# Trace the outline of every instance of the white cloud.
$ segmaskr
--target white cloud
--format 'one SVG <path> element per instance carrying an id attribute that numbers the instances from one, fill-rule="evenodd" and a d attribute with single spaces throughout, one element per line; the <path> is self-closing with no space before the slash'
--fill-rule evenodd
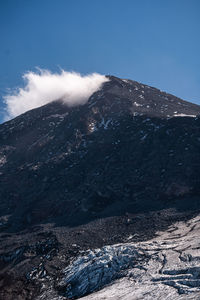
<path id="1" fill-rule="evenodd" d="M 27 111 L 38 107 L 46 104 L 55 100 L 61 99 L 65 103 L 69 106 L 73 106 L 86 103 L 89 97 L 96 91 L 101 88 L 102 84 L 108 80 L 105 76 L 95 73 L 83 76 L 81 74 L 73 72 L 67 72 L 63 70 L 59 73 L 52 73 L 47 70 L 39 70 L 40 73 L 28 72 L 23 75 L 23 79 L 25 82 L 25 88 L 19 88 L 5 96 L 4 99 L 7 109 L 6 108 L 7 114 L 6 118 L 10 119 L 19 115 Z"/>

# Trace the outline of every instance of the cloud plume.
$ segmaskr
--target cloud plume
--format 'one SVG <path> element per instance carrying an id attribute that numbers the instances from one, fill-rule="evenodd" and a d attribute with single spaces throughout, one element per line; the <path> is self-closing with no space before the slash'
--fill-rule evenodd
<path id="1" fill-rule="evenodd" d="M 4 102 L 5 100 L 7 114 L 6 118 L 10 119 L 19 115 L 29 110 L 46 104 L 55 100 L 61 99 L 65 103 L 69 106 L 73 106 L 86 103 L 89 97 L 96 91 L 101 88 L 102 84 L 108 80 L 106 77 L 97 73 L 94 73 L 84 76 L 78 73 L 72 72 L 68 72 L 63 70 L 59 73 L 53 73 L 47 70 L 39 70 L 39 73 L 28 72 L 23 75 L 23 79 L 25 83 L 25 86 L 14 91 L 8 94 L 4 98 Z"/>

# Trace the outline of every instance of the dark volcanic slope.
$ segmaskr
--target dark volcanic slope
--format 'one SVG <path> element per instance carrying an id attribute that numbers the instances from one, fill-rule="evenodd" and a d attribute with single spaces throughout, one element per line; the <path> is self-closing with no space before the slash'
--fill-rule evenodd
<path id="1" fill-rule="evenodd" d="M 11 232 L 20 230 L 28 226 L 42 223 L 53 222 L 57 225 L 78 225 L 100 217 L 122 215 L 127 212 L 135 213 L 171 207 L 179 209 L 198 208 L 200 189 L 200 158 L 199 154 L 200 146 L 200 106 L 192 104 L 154 88 L 129 80 L 123 80 L 110 76 L 110 81 L 104 84 L 101 90 L 92 95 L 87 104 L 77 107 L 69 108 L 58 101 L 28 112 L 10 121 L 0 125 L 0 196 L 1 228 Z"/>

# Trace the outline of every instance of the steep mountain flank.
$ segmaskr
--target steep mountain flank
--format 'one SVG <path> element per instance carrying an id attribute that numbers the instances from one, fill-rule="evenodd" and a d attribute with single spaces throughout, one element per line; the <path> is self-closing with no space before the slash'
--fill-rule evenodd
<path id="1" fill-rule="evenodd" d="M 83 287 L 81 294 L 77 294 L 77 285 L 75 291 L 66 286 L 70 282 L 69 275 L 65 285 L 58 283 L 61 277 L 63 281 L 63 270 L 68 267 L 72 257 L 77 258 L 81 252 L 126 242 L 129 237 L 132 244 L 127 247 L 127 256 L 140 258 L 140 252 L 133 243 L 153 239 L 158 230 L 165 230 L 179 219 L 183 222 L 198 214 L 200 205 L 200 106 L 185 101 L 152 87 L 130 80 L 121 79 L 108 75 L 109 81 L 104 84 L 102 89 L 92 95 L 86 104 L 73 107 L 68 107 L 59 99 L 49 104 L 27 112 L 12 120 L 0 125 L 0 208 L 1 248 L 0 259 L 3 272 L 1 276 L 3 299 L 13 299 L 13 292 L 16 299 L 33 299 L 41 293 L 42 282 L 51 281 L 51 296 L 42 299 L 53 299 L 53 294 L 57 295 L 55 299 L 65 299 L 82 296 L 94 291 L 120 277 L 123 272 L 120 266 L 113 274 L 109 274 L 109 280 L 102 277 L 101 283 L 96 285 L 91 289 Z M 124 264 L 129 268 L 132 264 L 128 261 Z M 21 288 L 24 294 L 19 298 Z M 103 248 L 106 253 L 107 248 Z"/>

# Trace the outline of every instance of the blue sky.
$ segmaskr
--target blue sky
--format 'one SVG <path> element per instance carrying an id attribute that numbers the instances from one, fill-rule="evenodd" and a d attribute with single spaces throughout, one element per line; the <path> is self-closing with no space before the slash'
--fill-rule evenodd
<path id="1" fill-rule="evenodd" d="M 3 110 L 3 97 L 8 89 L 12 89 L 23 84 L 21 76 L 27 71 L 33 70 L 37 67 L 58 71 L 60 67 L 69 71 L 73 70 L 85 74 L 93 72 L 98 72 L 102 74 L 110 74 L 124 78 L 128 78 L 154 86 L 190 101 L 200 104 L 200 0 L 90 0 L 0 0 L 0 122 L 2 122 Z"/>

